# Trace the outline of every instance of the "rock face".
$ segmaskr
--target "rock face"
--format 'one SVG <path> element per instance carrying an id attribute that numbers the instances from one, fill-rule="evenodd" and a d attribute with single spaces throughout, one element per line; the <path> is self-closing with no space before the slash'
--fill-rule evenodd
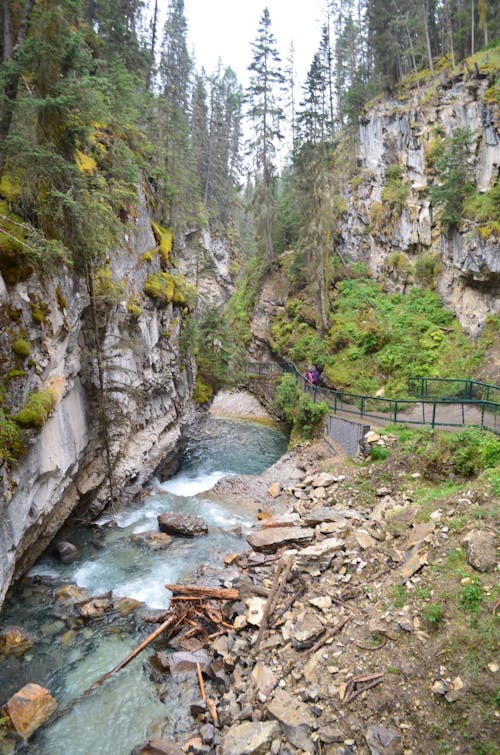
<path id="1" fill-rule="evenodd" d="M 499 239 L 496 233 L 485 233 L 472 221 L 464 221 L 460 228 L 448 231 L 441 227 L 439 213 L 430 203 L 429 187 L 439 181 L 432 160 L 432 152 L 438 142 L 462 129 L 470 130 L 474 137 L 470 153 L 470 162 L 477 192 L 485 192 L 497 182 L 500 163 L 500 142 L 498 106 L 487 102 L 488 79 L 464 72 L 450 83 L 444 76 L 434 91 L 414 90 L 404 99 L 381 99 L 360 117 L 357 162 L 361 169 L 356 179 L 356 186 L 346 183 L 345 194 L 346 210 L 340 222 L 340 251 L 343 256 L 367 264 L 373 277 L 383 280 L 389 290 L 403 291 L 417 281 L 419 260 L 434 261 L 434 278 L 437 290 L 445 305 L 455 313 L 465 330 L 472 336 L 479 333 L 487 316 L 500 311 L 498 292 L 500 269 Z M 400 166 L 402 181 L 408 189 L 407 197 L 399 213 L 383 194 L 388 182 L 387 174 L 390 166 Z"/>
<path id="2" fill-rule="evenodd" d="M 0 460 L 0 605 L 11 580 L 25 571 L 40 556 L 72 511 L 95 517 L 114 496 L 125 502 L 141 492 L 144 484 L 164 459 L 173 457 L 183 424 L 193 418 L 191 395 L 195 377 L 194 362 L 180 352 L 179 343 L 183 312 L 182 305 L 170 303 L 163 306 L 143 293 L 146 276 L 159 271 L 162 263 L 158 253 L 144 255 L 157 247 L 145 201 L 139 196 L 136 216 L 131 222 L 120 249 L 113 252 L 101 280 L 98 273 L 94 276 L 95 308 L 91 304 L 85 280 L 64 269 L 53 276 L 33 274 L 14 285 L 6 285 L 0 274 L 0 380 L 7 388 L 3 405 L 13 417 L 22 409 L 29 393 L 49 388 L 55 398 L 55 407 L 41 428 L 23 431 L 25 450 L 16 461 Z M 215 266 L 222 281 L 209 293 L 214 297 L 226 297 L 230 282 L 226 267 L 230 255 L 221 242 L 213 243 L 207 234 L 201 239 L 176 239 L 180 268 L 189 275 L 190 260 L 201 254 Z M 12 343 L 22 335 L 30 348 L 29 359 L 13 352 Z M 106 440 L 113 474 L 109 485 Z"/>

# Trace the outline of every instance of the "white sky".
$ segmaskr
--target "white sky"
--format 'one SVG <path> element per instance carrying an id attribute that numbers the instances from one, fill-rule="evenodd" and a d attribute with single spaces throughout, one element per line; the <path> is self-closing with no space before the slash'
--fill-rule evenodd
<path id="1" fill-rule="evenodd" d="M 255 41 L 260 20 L 265 6 L 269 11 L 272 31 L 284 66 L 289 56 L 290 45 L 293 40 L 295 51 L 295 71 L 299 84 L 304 81 L 320 42 L 322 20 L 322 0 L 235 0 L 184 0 L 185 15 L 188 23 L 188 48 L 191 53 L 194 49 L 196 67 L 199 71 L 203 66 L 208 74 L 214 72 L 220 58 L 224 66 L 229 66 L 235 70 L 239 82 L 245 87 L 248 82 L 248 67 L 252 60 L 251 43 Z"/>

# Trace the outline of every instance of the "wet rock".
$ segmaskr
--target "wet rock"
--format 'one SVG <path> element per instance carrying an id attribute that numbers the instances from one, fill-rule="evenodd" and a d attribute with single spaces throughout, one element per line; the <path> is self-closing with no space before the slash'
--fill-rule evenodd
<path id="1" fill-rule="evenodd" d="M 7 703 L 7 712 L 14 727 L 18 734 L 25 740 L 29 738 L 40 726 L 48 720 L 57 707 L 57 703 L 48 690 L 36 684 L 30 683 L 17 692 L 14 696 L 9 699 Z"/>
<path id="2" fill-rule="evenodd" d="M 79 549 L 71 543 L 67 541 L 59 541 L 54 544 L 54 551 L 57 556 L 62 563 L 66 564 L 70 564 L 77 560 L 80 555 Z"/>
<path id="3" fill-rule="evenodd" d="M 208 526 L 202 518 L 179 512 L 168 512 L 157 517 L 159 528 L 164 533 L 175 536 L 192 537 L 208 533 Z"/>
<path id="4" fill-rule="evenodd" d="M 368 726 L 365 736 L 366 741 L 370 749 L 371 755 L 402 755 L 403 749 L 401 742 L 401 737 L 400 732 L 376 725 Z"/>
<path id="5" fill-rule="evenodd" d="M 279 734 L 279 727 L 276 721 L 268 721 L 264 722 L 252 721 L 241 723 L 232 726 L 225 735 L 222 742 L 222 755 L 253 755 L 268 755 L 272 742 Z"/>
<path id="6" fill-rule="evenodd" d="M 269 527 L 250 534 L 247 538 L 247 541 L 252 548 L 257 551 L 268 552 L 275 552 L 279 547 L 289 543 L 297 542 L 301 542 L 314 539 L 314 532 L 312 529 L 293 526 L 289 527 L 285 526 L 283 527 Z"/>
<path id="7" fill-rule="evenodd" d="M 496 566 L 498 557 L 494 533 L 484 530 L 474 530 L 467 536 L 467 558 L 470 565 L 478 571 L 483 572 L 492 571 Z"/>
<path id="8" fill-rule="evenodd" d="M 33 643 L 32 639 L 29 636 L 20 626 L 14 625 L 9 625 L 0 630 L 0 654 L 19 656 L 32 647 Z"/>
<path id="9" fill-rule="evenodd" d="M 87 590 L 81 589 L 72 584 L 63 585 L 63 586 L 56 590 L 55 595 L 56 598 L 61 601 L 71 603 L 81 602 L 88 598 L 89 594 Z"/>
<path id="10" fill-rule="evenodd" d="M 184 752 L 181 747 L 174 743 L 171 743 L 166 740 L 160 739 L 150 739 L 145 743 L 140 745 L 133 749 L 130 755 L 184 755 Z"/>
<path id="11" fill-rule="evenodd" d="M 111 610 L 113 607 L 113 603 L 110 595 L 100 597 L 92 598 L 78 606 L 78 612 L 83 618 L 92 619 L 100 617 L 107 611 Z"/>
<path id="12" fill-rule="evenodd" d="M 115 607 L 122 616 L 126 616 L 142 607 L 143 604 L 141 602 L 131 598 L 124 597 L 118 599 L 115 603 Z"/>
<path id="13" fill-rule="evenodd" d="M 167 534 L 164 532 L 149 531 L 145 532 L 139 533 L 131 536 L 131 541 L 148 547 L 152 550 L 159 550 L 168 547 L 172 541 L 172 536 Z"/>
<path id="14" fill-rule="evenodd" d="M 267 706 L 267 711 L 270 716 L 279 722 L 282 732 L 287 741 L 294 746 L 306 751 L 314 752 L 315 749 L 314 744 L 310 736 L 311 731 L 314 725 L 314 719 L 307 705 L 301 702 L 283 689 L 278 689 L 275 694 L 272 700 Z"/>

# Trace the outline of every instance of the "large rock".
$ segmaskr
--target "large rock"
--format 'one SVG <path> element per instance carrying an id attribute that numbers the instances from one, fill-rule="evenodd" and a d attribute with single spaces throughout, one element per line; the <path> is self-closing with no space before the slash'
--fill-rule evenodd
<path id="1" fill-rule="evenodd" d="M 311 731 L 315 723 L 314 718 L 307 705 L 303 703 L 283 689 L 278 689 L 275 694 L 272 700 L 267 706 L 267 711 L 270 716 L 278 721 L 281 727 L 283 733 L 289 743 L 305 751 L 314 752 L 315 748 L 310 736 Z"/>
<path id="2" fill-rule="evenodd" d="M 160 550 L 169 546 L 172 541 L 172 537 L 164 532 L 148 531 L 138 533 L 131 536 L 131 541 L 138 544 L 146 546 L 152 550 Z"/>
<path id="3" fill-rule="evenodd" d="M 32 647 L 33 642 L 27 633 L 20 627 L 16 625 L 10 625 L 0 629 L 0 653 L 7 655 L 13 655 L 17 656 L 21 655 L 27 650 Z"/>
<path id="4" fill-rule="evenodd" d="M 249 721 L 239 724 L 233 725 L 227 732 L 224 737 L 222 744 L 222 755 L 268 755 L 270 751 L 272 741 L 279 735 L 279 727 L 276 721 L 269 721 L 263 722 L 253 721 Z"/>
<path id="5" fill-rule="evenodd" d="M 257 551 L 268 552 L 272 552 L 278 549 L 279 547 L 288 543 L 301 542 L 311 540 L 314 536 L 314 531 L 309 528 L 304 528 L 293 526 L 289 527 L 285 526 L 283 527 L 273 527 L 265 528 L 251 534 L 247 537 L 247 541 L 252 548 Z"/>
<path id="6" fill-rule="evenodd" d="M 481 572 L 492 571 L 496 566 L 498 560 L 495 533 L 483 530 L 475 530 L 467 536 L 467 559 L 471 566 Z"/>
<path id="7" fill-rule="evenodd" d="M 14 728 L 21 737 L 26 740 L 44 723 L 48 720 L 57 707 L 57 703 L 48 690 L 36 684 L 30 683 L 17 692 L 14 696 L 9 699 L 7 703 L 7 711 Z"/>
<path id="8" fill-rule="evenodd" d="M 178 512 L 168 512 L 157 517 L 159 527 L 161 531 L 170 535 L 188 537 L 192 537 L 208 533 L 208 527 L 206 523 L 202 518 L 187 514 Z"/>
<path id="9" fill-rule="evenodd" d="M 70 564 L 77 560 L 80 554 L 79 549 L 71 543 L 67 541 L 59 541 L 54 544 L 54 550 L 57 556 L 62 563 L 66 564 Z"/>
<path id="10" fill-rule="evenodd" d="M 337 553 L 343 549 L 344 544 L 343 540 L 333 537 L 331 537 L 307 547 L 298 552 L 295 557 L 295 567 L 300 571 L 306 571 L 312 576 L 319 576 L 319 574 L 329 568 L 333 559 Z"/>

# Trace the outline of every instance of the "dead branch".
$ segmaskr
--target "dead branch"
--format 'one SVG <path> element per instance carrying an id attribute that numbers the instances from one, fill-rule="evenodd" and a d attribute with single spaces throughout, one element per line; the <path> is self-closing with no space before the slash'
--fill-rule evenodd
<path id="1" fill-rule="evenodd" d="M 284 561 L 280 561 L 276 570 L 270 592 L 266 603 L 264 607 L 262 619 L 254 646 L 254 651 L 257 650 L 268 624 L 270 614 L 274 609 L 281 594 L 286 584 L 287 578 L 291 570 L 293 562 L 293 557 L 289 556 Z"/>
<path id="2" fill-rule="evenodd" d="M 347 614 L 342 620 L 325 632 L 323 636 L 307 651 L 311 654 L 313 654 L 318 650 L 332 637 L 343 628 L 348 621 L 352 618 L 352 614 Z"/>
<path id="3" fill-rule="evenodd" d="M 201 670 L 201 666 L 199 662 L 198 661 L 196 665 L 198 681 L 202 698 L 204 700 L 206 700 L 206 696 L 202 675 Z"/>
<path id="4" fill-rule="evenodd" d="M 239 600 L 239 591 L 233 588 L 215 588 L 191 585 L 165 584 L 165 587 L 175 595 L 182 596 L 195 596 L 199 598 L 211 598 L 221 600 Z"/>
<path id="5" fill-rule="evenodd" d="M 382 682 L 384 675 L 383 671 L 382 673 L 368 674 L 356 676 L 351 678 L 348 683 L 345 690 L 344 695 L 342 700 L 343 704 L 347 704 L 356 698 L 361 693 L 377 685 Z"/>

